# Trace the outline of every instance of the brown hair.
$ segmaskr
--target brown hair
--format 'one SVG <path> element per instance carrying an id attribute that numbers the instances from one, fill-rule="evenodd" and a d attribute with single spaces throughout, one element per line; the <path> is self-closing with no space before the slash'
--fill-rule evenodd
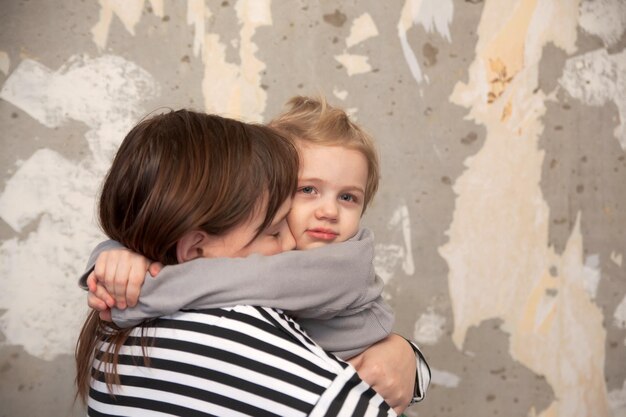
<path id="1" fill-rule="evenodd" d="M 324 146 L 340 146 L 359 151 L 365 156 L 368 167 L 368 174 L 365 192 L 363 213 L 377 191 L 380 177 L 379 158 L 373 140 L 363 129 L 353 122 L 344 110 L 330 105 L 323 97 L 315 98 L 300 96 L 295 96 L 288 101 L 286 110 L 268 124 L 293 140 L 301 140 Z"/>
<path id="2" fill-rule="evenodd" d="M 250 218 L 267 203 L 267 212 L 258 234 L 270 225 L 276 213 L 284 201 L 292 195 L 297 186 L 298 160 L 297 150 L 291 142 L 267 126 L 244 123 L 231 119 L 184 110 L 178 110 L 151 117 L 141 122 L 130 131 L 119 148 L 104 182 L 99 202 L 99 214 L 101 227 L 108 237 L 149 258 L 167 264 L 176 263 L 176 243 L 187 231 L 199 229 L 213 235 L 221 235 Z M 131 329 L 119 330 L 100 320 L 97 312 L 92 311 L 84 324 L 76 347 L 77 383 L 78 395 L 85 402 L 88 393 L 94 356 L 102 342 L 109 343 L 108 352 L 98 352 L 99 359 L 110 367 L 104 369 L 106 385 L 119 384 L 116 366 L 120 347 L 125 343 Z"/>

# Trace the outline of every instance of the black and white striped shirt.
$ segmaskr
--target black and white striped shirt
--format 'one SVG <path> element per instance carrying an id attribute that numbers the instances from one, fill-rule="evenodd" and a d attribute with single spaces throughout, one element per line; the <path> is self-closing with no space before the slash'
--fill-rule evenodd
<path id="1" fill-rule="evenodd" d="M 379 416 L 396 416 L 394 412 L 374 390 L 359 378 L 353 367 L 328 354 L 308 337 L 293 320 L 274 309 L 241 305 L 236 307 L 196 311 L 183 311 L 152 321 L 143 331 L 149 338 L 147 355 L 150 359 L 149 366 L 144 366 L 140 339 L 142 328 L 136 328 L 120 351 L 118 370 L 121 385 L 113 387 L 114 399 L 106 386 L 102 374 L 91 382 L 87 412 L 91 416 Z M 96 359 L 94 367 L 100 366 Z"/>

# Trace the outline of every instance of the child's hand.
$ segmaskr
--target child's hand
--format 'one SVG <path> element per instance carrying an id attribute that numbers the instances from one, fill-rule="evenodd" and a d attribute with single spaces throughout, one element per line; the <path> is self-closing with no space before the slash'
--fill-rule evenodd
<path id="1" fill-rule="evenodd" d="M 386 338 L 374 344 L 360 354 L 347 361 L 357 370 L 360 377 L 372 387 L 395 411 L 399 416 L 409 404 L 413 395 L 416 373 L 416 360 L 414 352 L 406 340 L 395 334 L 391 334 Z"/>
<path id="2" fill-rule="evenodd" d="M 150 272 L 151 276 L 156 276 L 163 266 L 159 263 L 153 263 L 143 256 L 126 249 L 116 249 L 101 253 L 96 262 L 93 274 L 97 284 L 103 284 L 103 288 L 98 289 L 96 284 L 89 288 L 93 295 L 105 303 L 109 308 L 114 306 L 120 309 L 136 305 L 144 279 L 146 271 Z"/>
<path id="3" fill-rule="evenodd" d="M 114 300 L 102 285 L 98 283 L 95 277 L 95 273 L 91 272 L 87 280 L 87 285 L 89 289 L 88 298 L 88 303 L 89 307 L 98 311 L 100 319 L 104 321 L 111 322 L 112 320 L 111 311 L 110 307 L 114 305 Z"/>

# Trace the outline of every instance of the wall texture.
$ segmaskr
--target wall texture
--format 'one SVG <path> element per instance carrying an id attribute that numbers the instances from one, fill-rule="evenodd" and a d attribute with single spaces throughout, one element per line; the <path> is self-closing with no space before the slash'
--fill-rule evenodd
<path id="1" fill-rule="evenodd" d="M 377 1 L 213 0 L 89 0 L 77 1 L 11 0 L 2 2 L 0 17 L 0 386 L 0 416 L 81 415 L 83 406 L 73 404 L 73 345 L 87 308 L 75 282 L 90 251 L 102 237 L 94 221 L 94 198 L 114 152 L 128 129 L 142 116 L 159 107 L 186 107 L 267 122 L 292 95 L 321 93 L 350 112 L 377 140 L 383 163 L 382 188 L 365 220 L 377 235 L 376 268 L 386 281 L 388 298 L 398 314 L 397 331 L 420 343 L 433 366 L 433 383 L 427 399 L 407 413 L 413 416 L 539 416 L 543 417 L 626 416 L 626 30 L 626 2 L 620 0 L 414 0 Z"/>

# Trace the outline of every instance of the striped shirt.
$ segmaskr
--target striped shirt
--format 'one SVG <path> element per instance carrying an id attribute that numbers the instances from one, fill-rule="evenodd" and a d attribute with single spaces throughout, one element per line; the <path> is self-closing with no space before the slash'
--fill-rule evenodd
<path id="1" fill-rule="evenodd" d="M 88 416 L 385 416 L 396 416 L 394 412 L 374 390 L 359 378 L 353 367 L 327 353 L 307 336 L 295 321 L 275 309 L 241 305 L 236 307 L 193 311 L 183 311 L 156 319 L 143 328 L 143 334 L 148 336 L 148 346 L 145 350 L 149 359 L 148 367 L 144 365 L 140 340 L 142 329 L 136 328 L 120 351 L 117 369 L 121 382 L 110 392 L 101 373 L 92 379 L 88 403 Z M 94 368 L 103 365 L 95 359 Z M 105 350 L 107 346 L 103 343 L 99 350 Z"/>

